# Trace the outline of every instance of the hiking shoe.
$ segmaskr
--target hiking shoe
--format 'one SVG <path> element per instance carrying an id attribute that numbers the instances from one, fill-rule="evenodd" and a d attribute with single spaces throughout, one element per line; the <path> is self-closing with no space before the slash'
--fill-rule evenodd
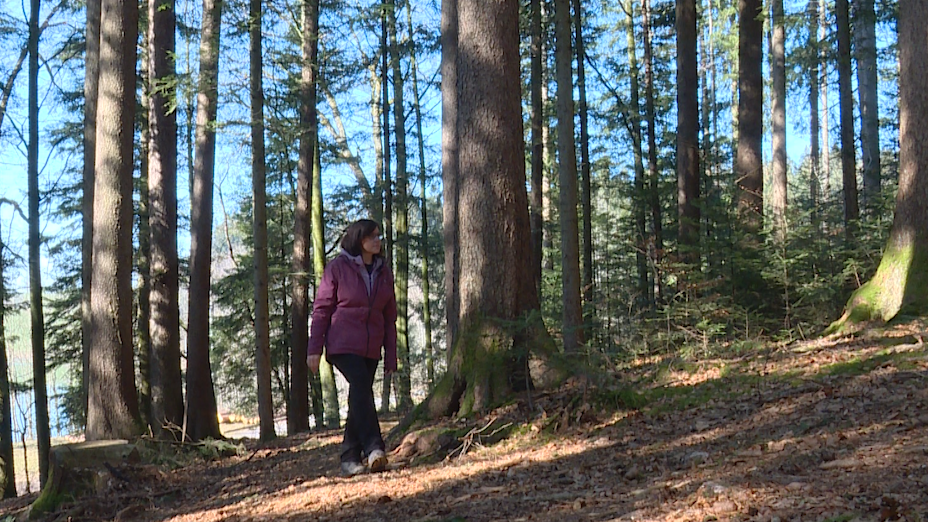
<path id="1" fill-rule="evenodd" d="M 380 472 L 385 470 L 387 465 L 387 458 L 383 450 L 377 449 L 372 451 L 368 457 L 368 465 L 371 472 Z"/>
<path id="2" fill-rule="evenodd" d="M 359 462 L 341 462 L 341 468 L 342 474 L 349 477 L 364 473 L 365 473 L 367 469 L 364 465 Z"/>

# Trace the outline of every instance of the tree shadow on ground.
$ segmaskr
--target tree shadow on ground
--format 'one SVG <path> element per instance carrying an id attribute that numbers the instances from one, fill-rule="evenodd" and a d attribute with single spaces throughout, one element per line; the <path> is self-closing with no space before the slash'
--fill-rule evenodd
<path id="1" fill-rule="evenodd" d="M 264 444 L 250 443 L 250 455 L 177 470 L 162 482 L 172 493 L 158 496 L 157 491 L 128 500 L 141 505 L 144 511 L 119 520 L 167 521 L 324 520 L 400 521 L 581 520 L 841 520 L 928 520 L 928 363 L 924 346 L 895 355 L 884 350 L 851 350 L 856 356 L 834 357 L 835 346 L 826 346 L 819 355 L 826 363 L 810 369 L 760 373 L 752 366 L 729 370 L 702 382 L 665 388 L 640 410 L 614 415 L 596 398 L 602 423 L 568 427 L 562 432 L 536 431 L 495 447 L 479 449 L 459 459 L 400 468 L 383 474 L 345 478 L 338 476 L 339 431 L 294 436 Z"/>

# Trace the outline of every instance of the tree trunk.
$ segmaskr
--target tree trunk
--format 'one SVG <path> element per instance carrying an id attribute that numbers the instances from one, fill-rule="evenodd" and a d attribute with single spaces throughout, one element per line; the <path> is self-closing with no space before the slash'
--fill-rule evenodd
<path id="1" fill-rule="evenodd" d="M 583 217 L 582 226 L 583 247 L 582 252 L 582 302 L 586 304 L 587 310 L 583 315 L 584 323 L 588 324 L 592 319 L 592 304 L 594 287 L 593 276 L 592 204 L 591 183 L 591 168 L 589 146 L 587 96 L 585 81 L 585 51 L 582 28 L 583 20 L 581 5 L 581 0 L 573 0 L 577 69 L 578 102 L 577 106 L 580 128 L 580 155 L 581 205 Z"/>
<path id="2" fill-rule="evenodd" d="M 422 118 L 417 77 L 418 72 L 416 47 L 414 41 L 414 31 L 411 2 L 407 2 L 407 21 L 409 33 L 409 40 L 412 46 L 411 53 L 410 73 L 412 77 L 413 86 L 414 106 L 418 144 L 419 171 L 421 236 L 419 253 L 422 265 L 421 269 L 423 301 L 423 309 L 422 318 L 424 330 L 424 344 L 427 384 L 430 391 L 435 382 L 432 334 L 428 242 L 429 233 L 427 203 L 427 183 Z"/>
<path id="3" fill-rule="evenodd" d="M 174 0 L 149 0 L 150 42 L 150 106 L 149 110 L 150 142 L 148 180 L 150 204 L 151 252 L 151 312 L 150 316 L 153 426 L 156 432 L 162 426 L 168 424 L 178 427 L 183 426 L 184 406 L 181 368 L 179 310 L 179 265 L 177 243 L 177 134 L 176 111 L 177 93 L 173 83 L 176 75 L 175 57 L 175 39 L 176 13 Z"/>
<path id="4" fill-rule="evenodd" d="M 39 171 L 38 71 L 39 67 L 39 19 L 40 0 L 30 0 L 31 7 L 29 23 L 29 82 L 28 105 L 29 116 L 28 165 L 28 194 L 29 217 L 28 224 L 30 305 L 33 382 L 35 401 L 35 421 L 41 485 L 44 485 L 48 477 L 48 457 L 50 449 L 50 432 L 46 382 L 45 347 L 45 330 L 42 297 L 41 268 L 41 248 L 39 205 L 40 198 L 38 181 Z"/>
<path id="5" fill-rule="evenodd" d="M 292 266 L 293 278 L 291 310 L 291 382 L 290 403 L 288 409 L 288 435 L 309 430 L 309 376 L 306 361 L 308 341 L 309 299 L 308 289 L 312 258 L 310 257 L 311 203 L 313 196 L 313 169 L 315 146 L 318 135 L 318 123 L 316 111 L 316 69 L 318 65 L 318 38 L 319 0 L 303 0 L 302 5 L 302 73 L 300 87 L 300 142 L 297 187 L 294 214 L 294 232 Z"/>
<path id="6" fill-rule="evenodd" d="M 786 142 L 786 101 L 785 36 L 783 0 L 772 0 L 771 35 L 770 49 L 771 59 L 772 93 L 772 146 L 773 150 L 771 196 L 771 204 L 774 222 L 775 236 L 782 242 L 786 240 L 787 226 L 786 216 L 787 206 L 787 165 Z"/>
<path id="7" fill-rule="evenodd" d="M 879 129 L 877 55 L 876 49 L 874 0 L 854 0 L 855 14 L 854 33 L 856 44 L 858 91 L 859 100 L 863 181 L 862 199 L 865 210 L 873 217 L 877 216 L 881 187 L 881 167 Z"/>
<path id="8" fill-rule="evenodd" d="M 507 397 L 511 391 L 530 384 L 526 370 L 528 350 L 543 330 L 536 320 L 525 325 L 525 316 L 538 309 L 538 299 L 531 271 L 521 270 L 524 253 L 531 251 L 519 85 L 519 3 L 514 0 L 442 0 L 442 57 L 444 222 L 450 355 L 448 371 L 422 407 L 431 417 L 483 410 Z M 517 320 L 523 323 L 517 330 L 512 326 Z"/>
<path id="9" fill-rule="evenodd" d="M 928 66 L 928 48 L 924 45 L 928 38 L 928 27 L 923 23 L 928 15 L 928 3 L 916 0 L 902 0 L 899 4 L 899 78 L 900 156 L 899 186 L 896 198 L 895 215 L 889 239 L 880 264 L 873 278 L 855 292 L 848 301 L 843 317 L 830 326 L 830 332 L 850 330 L 867 321 L 888 321 L 902 312 L 918 315 L 928 313 L 928 208 L 923 204 L 928 198 L 928 151 L 924 146 L 928 137 L 928 128 L 924 123 L 928 117 L 928 102 L 924 95 L 928 87 L 928 78 L 923 74 Z"/>
<path id="10" fill-rule="evenodd" d="M 0 499 L 12 498 L 17 496 L 15 479 L 15 473 L 12 432 L 11 389 L 9 375 L 9 366 L 5 328 L 5 317 L 7 313 L 7 300 L 6 277 L 7 258 L 5 253 L 6 247 L 2 238 L 2 230 L 0 230 L 0 405 L 2 417 L 0 417 Z"/>
<path id="11" fill-rule="evenodd" d="M 560 219 L 563 316 L 562 334 L 565 353 L 576 352 L 584 342 L 580 292 L 579 231 L 577 215 L 577 166 L 574 136 L 574 113 L 571 40 L 570 0 L 555 0 L 555 27 L 556 45 L 555 56 L 557 83 L 558 152 L 559 208 Z"/>
<path id="12" fill-rule="evenodd" d="M 408 202 L 408 186 L 404 92 L 404 82 L 400 59 L 400 47 L 397 41 L 397 21 L 395 0 L 387 0 L 386 8 L 389 37 L 389 48 L 392 62 L 394 98 L 393 102 L 396 149 L 396 219 L 395 228 L 396 236 L 395 279 L 397 306 L 397 347 L 398 369 L 396 376 L 396 394 L 398 411 L 407 411 L 412 408 L 410 352 L 408 329 L 409 325 L 408 308 L 409 259 Z"/>
<path id="13" fill-rule="evenodd" d="M 842 183 L 844 198 L 845 214 L 844 218 L 846 240 L 850 243 L 856 235 L 856 225 L 859 218 L 858 193 L 857 188 L 854 131 L 853 102 L 851 80 L 851 59 L 849 13 L 848 0 L 835 0 L 835 6 L 838 42 L 838 81 L 840 116 Z"/>
<path id="14" fill-rule="evenodd" d="M 763 77 L 762 73 L 763 57 L 762 49 L 763 35 L 763 21 L 762 2 L 758 0 L 739 0 L 739 83 L 737 161 L 736 172 L 738 191 L 738 209 L 745 231 L 752 235 L 760 234 L 763 224 L 763 160 L 762 151 L 763 129 Z"/>
<path id="15" fill-rule="evenodd" d="M 828 52 L 825 46 L 820 43 L 819 48 L 819 56 L 822 66 L 820 86 L 821 96 L 821 106 L 823 111 L 822 122 L 822 167 L 824 179 L 824 186 L 822 192 L 822 202 L 826 202 L 830 195 L 831 179 L 831 153 L 829 116 L 830 112 L 828 98 Z M 823 42 L 826 37 L 825 33 L 828 5 L 827 0 L 819 0 L 819 42 Z"/>
<path id="16" fill-rule="evenodd" d="M 187 357 L 187 408 L 186 431 L 191 440 L 201 440 L 208 437 L 221 438 L 209 356 L 209 334 L 210 276 L 212 233 L 213 180 L 215 160 L 215 129 L 218 95 L 219 52 L 222 0 L 204 0 L 200 50 L 200 75 L 198 84 L 195 149 L 191 198 L 190 280 L 188 314 Z"/>
<path id="17" fill-rule="evenodd" d="M 152 411 L 152 349 L 150 325 L 151 309 L 151 224 L 149 174 L 149 152 L 151 147 L 150 116 L 151 104 L 150 95 L 151 76 L 149 63 L 150 55 L 150 35 L 146 33 L 141 38 L 142 54 L 139 58 L 139 81 L 142 86 L 139 95 L 140 109 L 138 117 L 139 135 L 139 176 L 138 191 L 139 197 L 137 217 L 138 221 L 138 249 L 136 253 L 138 280 L 135 343 L 138 361 L 138 388 L 141 420 L 144 428 L 150 428 L 153 434 L 160 435 L 161 423 L 153 422 Z M 148 23 L 149 31 L 154 26 Z"/>
<path id="18" fill-rule="evenodd" d="M 442 117 L 441 130 L 443 198 L 443 248 L 445 255 L 445 266 L 444 285 L 446 294 L 445 305 L 447 322 L 446 335 L 447 356 L 449 361 L 453 350 L 452 342 L 458 335 L 460 312 L 460 291 L 456 280 L 461 268 L 461 257 L 458 248 L 461 240 L 458 217 L 460 210 L 460 188 L 457 181 L 461 178 L 459 143 L 460 139 L 458 106 L 460 101 L 458 82 L 459 74 L 458 56 L 460 52 L 459 38 L 460 32 L 458 0 L 441 0 L 440 42 L 441 50 L 440 72 L 441 76 Z"/>
<path id="19" fill-rule="evenodd" d="M 313 161 L 312 219 L 313 257 L 315 288 L 319 287 L 324 271 L 326 261 L 324 240 L 325 230 L 323 203 L 320 146 L 317 138 L 314 150 Z M 322 399 L 317 408 L 314 400 L 314 413 L 316 417 L 317 427 L 321 424 L 328 428 L 338 428 L 340 424 L 339 402 L 334 367 L 323 357 L 320 362 L 318 386 L 318 391 L 314 390 Z"/>
<path id="20" fill-rule="evenodd" d="M 135 1 L 117 0 L 103 0 L 101 11 L 101 34 L 99 92 L 107 95 L 99 97 L 96 134 L 93 238 L 93 266 L 91 302 L 93 313 L 92 343 L 90 356 L 89 397 L 86 439 L 130 438 L 140 434 L 140 424 L 137 393 L 135 387 L 132 340 L 132 239 L 133 147 L 136 76 L 136 44 L 138 32 L 138 5 Z"/>
<path id="21" fill-rule="evenodd" d="M 810 135 L 810 161 L 811 165 L 809 187 L 812 212 L 812 223 L 814 228 L 818 226 L 819 183 L 821 167 L 819 106 L 819 79 L 820 69 L 818 32 L 819 28 L 818 19 L 818 0 L 809 0 L 807 11 L 809 22 L 809 30 L 807 48 L 811 50 L 810 57 L 809 87 L 810 123 L 809 129 Z"/>
<path id="22" fill-rule="evenodd" d="M 393 196 L 391 182 L 391 145 L 389 116 L 390 112 L 389 93 L 389 58 L 387 16 L 386 10 L 384 7 L 381 12 L 381 55 L 382 59 L 380 80 L 382 92 L 381 102 L 382 106 L 381 114 L 382 120 L 382 167 L 383 220 L 382 224 L 384 241 L 383 249 L 386 263 L 392 267 L 393 253 Z M 390 411 L 390 397 L 392 377 L 384 373 L 382 381 L 380 413 L 385 413 Z"/>
<path id="23" fill-rule="evenodd" d="M 318 138 L 313 146 L 311 221 L 314 288 L 319 288 L 325 267 L 325 225 L 323 203 L 321 167 L 321 161 L 319 157 L 319 143 Z M 333 367 L 323 357 L 320 361 L 319 378 L 312 378 L 313 410 L 316 428 L 327 427 L 339 427 L 339 417 L 337 392 Z M 329 418 L 335 422 L 329 423 Z M 334 408 L 335 412 L 329 411 Z"/>
<path id="24" fill-rule="evenodd" d="M 700 191 L 698 93 L 699 95 L 696 5 L 695 0 L 676 0 L 677 68 L 677 200 L 680 257 L 683 262 L 696 265 L 699 261 L 699 235 L 700 213 L 698 200 Z"/>
<path id="25" fill-rule="evenodd" d="M 648 199 L 652 223 L 652 235 L 648 250 L 655 284 L 649 288 L 649 302 L 654 303 L 663 300 L 663 286 L 659 268 L 662 262 L 663 250 L 662 213 L 659 195 L 659 175 L 657 159 L 656 130 L 656 116 L 654 94 L 654 79 L 652 59 L 653 53 L 652 45 L 650 0 L 643 0 L 643 17 L 645 77 L 645 115 L 648 125 L 648 178 L 649 182 L 648 193 Z M 657 295 L 654 295 L 655 287 Z"/>
<path id="26" fill-rule="evenodd" d="M 83 131 L 83 159 L 81 212 L 82 216 L 81 267 L 81 307 L 82 381 L 81 399 L 85 417 L 88 407 L 88 398 L 89 358 L 92 342 L 92 311 L 91 304 L 93 235 L 94 175 L 96 138 L 97 101 L 99 78 L 101 0 L 86 0 L 85 63 Z"/>
<path id="27" fill-rule="evenodd" d="M 260 441 L 266 441 L 276 438 L 271 380 L 269 298 L 267 202 L 266 185 L 266 166 L 263 110 L 264 106 L 262 40 L 262 0 L 250 0 L 249 26 L 250 56 L 251 135 L 252 151 L 253 219 L 254 249 L 255 352 Z"/>
<path id="28" fill-rule="evenodd" d="M 542 94 L 544 42 L 542 31 L 541 0 L 530 0 L 530 16 L 531 38 L 530 48 L 531 74 L 530 80 L 531 100 L 531 162 L 530 193 L 530 216 L 533 258 L 531 267 L 537 291 L 540 292 L 541 286 L 543 255 L 544 221 L 543 217 L 544 145 L 542 134 L 543 114 Z"/>
<path id="29" fill-rule="evenodd" d="M 624 7 L 629 20 L 626 25 L 630 83 L 630 122 L 632 129 L 632 148 L 634 163 L 634 186 L 635 190 L 632 202 L 635 222 L 635 249 L 637 273 L 637 294 L 636 303 L 639 309 L 646 309 L 649 303 L 649 282 L 647 260 L 647 250 L 645 173 L 643 161 L 640 100 L 639 95 L 639 77 L 635 28 L 633 12 L 634 8 L 632 0 L 625 0 Z"/>

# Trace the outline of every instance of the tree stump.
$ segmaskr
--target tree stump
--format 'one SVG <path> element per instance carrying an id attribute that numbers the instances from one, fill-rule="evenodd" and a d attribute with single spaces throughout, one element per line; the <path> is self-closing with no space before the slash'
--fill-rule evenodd
<path id="1" fill-rule="evenodd" d="M 98 493 L 107 487 L 114 466 L 127 462 L 135 462 L 140 459 L 136 445 L 118 439 L 83 442 L 52 447 L 49 458 L 49 477 L 39 496 L 30 508 L 29 517 L 34 518 L 40 515 L 54 510 L 67 497 L 75 498 L 87 494 Z"/>

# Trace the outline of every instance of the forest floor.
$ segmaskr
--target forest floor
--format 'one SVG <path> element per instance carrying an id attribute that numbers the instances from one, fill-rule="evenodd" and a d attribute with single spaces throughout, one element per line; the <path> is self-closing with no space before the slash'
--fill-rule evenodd
<path id="1" fill-rule="evenodd" d="M 670 357 L 634 361 L 597 386 L 576 378 L 557 391 L 527 397 L 475 419 L 445 422 L 459 437 L 444 439 L 441 453 L 410 457 L 409 443 L 394 451 L 388 472 L 345 478 L 338 473 L 339 431 L 290 436 L 265 444 L 241 440 L 238 455 L 195 460 L 175 469 L 151 465 L 125 465 L 111 477 L 104 493 L 64 504 L 41 520 L 234 521 L 572 521 L 576 520 L 665 521 L 928 521 L 928 360 L 928 325 L 919 322 L 866 332 L 856 336 L 763 346 L 724 356 L 702 354 L 696 362 Z M 20 510 L 31 498 L 25 497 L 0 503 L 0 521 Z"/>

